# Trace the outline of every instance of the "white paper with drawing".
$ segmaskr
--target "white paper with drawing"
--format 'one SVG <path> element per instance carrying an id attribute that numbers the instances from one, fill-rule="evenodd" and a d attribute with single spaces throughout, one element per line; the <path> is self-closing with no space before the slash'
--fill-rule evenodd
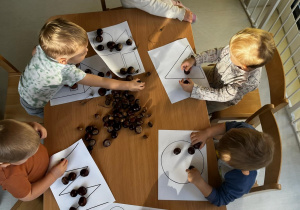
<path id="1" fill-rule="evenodd" d="M 159 130 L 159 137 L 158 168 L 158 200 L 181 200 L 202 201 L 206 201 L 206 199 L 201 192 L 195 185 L 188 182 L 186 169 L 187 169 L 192 165 L 200 171 L 201 175 L 206 182 L 208 180 L 207 165 L 207 158 L 206 145 L 200 150 L 195 148 L 195 153 L 192 155 L 188 153 L 188 148 L 191 146 L 190 135 L 193 131 L 179 130 Z M 180 148 L 181 152 L 177 155 L 174 154 L 174 148 Z"/>
<path id="2" fill-rule="evenodd" d="M 136 74 L 144 73 L 145 71 L 139 54 L 137 48 L 136 44 L 133 39 L 133 38 L 128 24 L 126 20 L 125 22 L 112 26 L 103 28 L 103 35 L 102 33 L 103 41 L 98 43 L 96 40 L 97 35 L 96 31 L 92 31 L 87 33 L 91 45 L 95 51 L 104 61 L 110 69 L 112 71 L 119 77 L 124 78 L 125 76 L 120 74 L 119 72 L 122 67 L 127 68 L 130 66 L 134 67 L 136 70 L 140 70 Z M 117 44 L 120 43 L 124 45 L 121 51 L 118 51 L 114 49 L 111 51 L 107 46 L 107 42 L 112 41 Z M 96 49 L 98 45 L 103 45 L 104 50 L 100 51 Z M 132 45 L 127 45 L 126 42 L 129 39 L 133 40 Z"/>
<path id="3" fill-rule="evenodd" d="M 77 88 L 73 89 L 72 88 L 63 86 L 53 97 L 50 101 L 50 105 L 53 106 L 61 104 L 68 103 L 80 100 L 89 99 L 91 99 L 95 97 L 99 97 L 98 91 L 100 87 L 94 87 L 78 84 Z M 99 56 L 95 55 L 96 56 L 89 57 L 84 59 L 80 64 L 78 68 L 84 71 L 88 69 L 90 69 L 94 75 L 98 75 L 99 72 L 103 72 L 104 76 L 109 71 L 108 67 L 106 65 L 103 61 Z M 107 90 L 107 94 L 111 93 Z M 108 77 L 111 78 L 111 76 Z"/>
<path id="4" fill-rule="evenodd" d="M 164 210 L 162 209 L 153 208 L 140 206 L 131 205 L 116 203 L 112 203 L 114 204 L 111 204 L 104 209 L 105 210 Z"/>
<path id="5" fill-rule="evenodd" d="M 202 68 L 194 66 L 191 71 L 189 75 L 184 74 L 184 73 L 181 69 L 181 65 L 184 60 L 194 52 L 186 38 L 184 38 L 173 42 L 161 47 L 155 49 L 147 52 L 149 55 L 157 72 L 172 104 L 182 100 L 190 97 L 190 93 L 185 92 L 180 86 L 179 81 L 184 78 L 188 78 L 192 79 L 195 83 L 205 87 L 209 87 L 207 79 L 204 73 Z"/>
<path id="6" fill-rule="evenodd" d="M 114 197 L 101 173 L 87 149 L 82 140 L 80 140 L 75 143 L 66 149 L 51 156 L 50 161 L 49 169 L 63 158 L 68 158 L 68 166 L 66 171 L 63 176 L 55 181 L 50 187 L 60 209 L 69 209 L 70 207 L 74 207 L 78 209 L 102 209 L 115 201 Z M 87 198 L 87 204 L 83 207 L 79 206 L 78 203 L 80 196 L 72 197 L 70 195 L 71 190 L 76 189 L 82 186 L 87 187 L 87 194 L 83 196 Z M 77 176 L 75 180 L 70 182 L 65 186 L 62 182 L 62 177 L 66 176 L 71 172 L 75 172 Z M 86 167 L 89 171 L 88 176 L 84 177 L 80 175 L 80 171 Z"/>

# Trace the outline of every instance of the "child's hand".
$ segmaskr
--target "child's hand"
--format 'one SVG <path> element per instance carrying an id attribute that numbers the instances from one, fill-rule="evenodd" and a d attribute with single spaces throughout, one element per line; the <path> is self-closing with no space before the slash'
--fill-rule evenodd
<path id="1" fill-rule="evenodd" d="M 193 87 L 194 87 L 194 83 L 191 79 L 183 79 L 179 81 L 179 83 L 183 89 L 183 90 L 187 92 L 192 93 Z M 189 84 L 185 84 L 184 81 L 186 80 L 190 83 Z"/>
<path id="2" fill-rule="evenodd" d="M 64 159 L 61 161 L 56 165 L 52 167 L 49 173 L 51 173 L 55 178 L 56 179 L 57 179 L 63 175 L 67 168 L 68 162 L 68 160 L 66 159 Z"/>
<path id="3" fill-rule="evenodd" d="M 201 177 L 201 173 L 195 168 L 191 169 L 186 169 L 186 171 L 188 174 L 188 180 L 189 182 L 195 184 L 193 183 L 198 182 L 202 179 L 204 179 Z"/>
<path id="4" fill-rule="evenodd" d="M 190 58 L 185 59 L 181 65 L 181 70 L 185 71 L 189 71 L 193 66 L 196 62 L 195 58 L 194 57 L 190 57 Z"/>
<path id="5" fill-rule="evenodd" d="M 37 131 L 39 134 L 41 139 L 43 139 L 47 137 L 47 130 L 40 124 L 36 122 L 29 122 L 28 124 L 33 127 L 33 129 Z"/>
<path id="6" fill-rule="evenodd" d="M 201 130 L 198 132 L 192 132 L 190 135 L 191 140 L 191 144 L 193 145 L 199 142 L 201 142 L 201 145 L 199 149 L 202 149 L 206 143 L 206 142 L 208 138 L 206 130 Z"/>
<path id="7" fill-rule="evenodd" d="M 193 19 L 193 14 L 190 10 L 186 10 L 184 17 L 184 19 L 182 20 L 192 23 Z"/>
<path id="8" fill-rule="evenodd" d="M 143 82 L 137 82 L 141 80 L 137 78 L 137 79 L 130 81 L 130 86 L 129 90 L 132 91 L 139 91 L 144 89 L 145 87 L 145 83 Z"/>

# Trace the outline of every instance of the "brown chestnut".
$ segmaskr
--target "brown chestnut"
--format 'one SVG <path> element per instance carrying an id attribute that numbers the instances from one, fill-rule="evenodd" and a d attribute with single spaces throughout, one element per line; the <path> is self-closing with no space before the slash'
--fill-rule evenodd
<path id="1" fill-rule="evenodd" d="M 105 88 L 101 88 L 98 90 L 98 94 L 101 96 L 104 96 L 105 95 L 107 90 Z"/>
<path id="2" fill-rule="evenodd" d="M 193 165 L 189 166 L 188 170 L 189 169 L 190 170 L 194 168 L 195 168 Z"/>
<path id="3" fill-rule="evenodd" d="M 96 39 L 97 42 L 102 42 L 103 41 L 103 37 L 101 36 L 97 36 Z"/>
<path id="4" fill-rule="evenodd" d="M 181 153 L 181 149 L 179 148 L 175 148 L 173 151 L 174 154 L 177 155 Z"/>
<path id="5" fill-rule="evenodd" d="M 83 196 L 84 195 L 87 193 L 87 188 L 82 186 L 81 187 L 77 189 L 77 192 L 78 194 Z"/>
<path id="6" fill-rule="evenodd" d="M 121 76 L 122 75 L 126 75 L 127 74 L 127 70 L 125 68 L 121 68 L 120 71 Z"/>
<path id="7" fill-rule="evenodd" d="M 69 181 L 68 177 L 63 177 L 62 180 L 61 180 L 64 185 L 66 185 L 70 182 Z"/>
<path id="8" fill-rule="evenodd" d="M 103 29 L 99 28 L 99 30 L 98 28 L 96 32 L 98 36 L 101 36 L 103 33 Z"/>
<path id="9" fill-rule="evenodd" d="M 73 189 L 70 193 L 71 197 L 76 197 L 78 193 L 77 194 L 77 190 Z"/>
<path id="10" fill-rule="evenodd" d="M 86 69 L 85 72 L 85 73 L 90 74 L 92 74 L 92 71 L 90 69 Z"/>
<path id="11" fill-rule="evenodd" d="M 195 144 L 192 146 L 196 149 L 199 149 L 202 143 L 203 142 L 199 142 Z"/>
<path id="12" fill-rule="evenodd" d="M 126 42 L 127 45 L 132 45 L 132 40 L 130 39 L 129 38 Z"/>
<path id="13" fill-rule="evenodd" d="M 74 85 L 69 88 L 73 89 L 77 89 L 78 88 L 78 84 L 76 82 Z"/>
<path id="14" fill-rule="evenodd" d="M 129 68 L 128 66 L 127 73 L 130 74 L 134 74 L 135 72 L 135 71 L 134 67 L 130 66 Z"/>
<path id="15" fill-rule="evenodd" d="M 103 146 L 105 147 L 109 147 L 111 145 L 111 141 L 109 139 L 105 139 L 103 142 Z"/>
<path id="16" fill-rule="evenodd" d="M 121 51 L 123 47 L 124 46 L 120 43 L 119 43 L 115 45 L 115 49 L 118 51 Z"/>
<path id="17" fill-rule="evenodd" d="M 74 181 L 75 180 L 77 176 L 75 172 L 71 172 L 68 176 L 68 178 L 70 181 Z"/>
<path id="18" fill-rule="evenodd" d="M 132 81 L 133 79 L 132 75 L 127 75 L 125 79 L 127 81 Z"/>
<path id="19" fill-rule="evenodd" d="M 83 177 L 85 177 L 89 175 L 89 170 L 87 169 L 83 169 L 80 171 L 80 175 Z"/>
<path id="20" fill-rule="evenodd" d="M 103 51 L 104 50 L 104 46 L 103 45 L 99 45 L 95 48 L 99 51 Z"/>
<path id="21" fill-rule="evenodd" d="M 87 199 L 85 197 L 81 197 L 78 202 L 79 206 L 85 206 L 87 202 Z"/>
<path id="22" fill-rule="evenodd" d="M 189 147 L 188 149 L 188 153 L 192 155 L 196 152 L 195 151 L 194 147 Z"/>

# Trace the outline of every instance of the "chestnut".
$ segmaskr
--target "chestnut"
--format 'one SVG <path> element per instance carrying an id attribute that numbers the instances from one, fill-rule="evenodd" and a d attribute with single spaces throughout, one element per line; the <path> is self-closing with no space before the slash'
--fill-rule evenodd
<path id="1" fill-rule="evenodd" d="M 117 138 L 118 134 L 116 131 L 112 131 L 111 134 L 111 138 L 113 138 L 113 139 Z"/>
<path id="2" fill-rule="evenodd" d="M 70 207 L 69 210 L 76 210 L 78 209 L 74 207 Z"/>
<path id="3" fill-rule="evenodd" d="M 107 47 L 112 51 L 114 48 L 116 44 L 115 43 L 115 42 L 110 41 L 108 42 L 107 43 Z"/>
<path id="4" fill-rule="evenodd" d="M 87 148 L 89 152 L 92 152 L 93 148 L 93 146 L 88 145 Z"/>
<path id="5" fill-rule="evenodd" d="M 148 125 L 149 127 L 153 127 L 153 123 L 150 121 L 149 120 Z"/>
<path id="6" fill-rule="evenodd" d="M 79 206 L 85 206 L 87 202 L 87 199 L 85 197 L 81 197 L 78 202 Z"/>
<path id="7" fill-rule="evenodd" d="M 123 47 L 124 46 L 120 43 L 119 43 L 115 45 L 115 49 L 118 51 L 121 51 Z"/>
<path id="8" fill-rule="evenodd" d="M 136 126 L 135 131 L 138 135 L 139 134 L 142 132 L 142 127 L 140 126 Z"/>
<path id="9" fill-rule="evenodd" d="M 105 77 L 110 77 L 111 73 L 110 71 L 107 71 L 105 75 L 107 76 Z"/>
<path id="10" fill-rule="evenodd" d="M 64 185 L 66 185 L 70 182 L 69 181 L 68 177 L 63 177 L 61 180 Z"/>
<path id="11" fill-rule="evenodd" d="M 103 45 L 99 45 L 95 48 L 99 51 L 103 51 L 104 50 L 104 46 Z"/>
<path id="12" fill-rule="evenodd" d="M 129 38 L 126 42 L 127 45 L 132 45 L 132 40 L 130 39 Z"/>
<path id="13" fill-rule="evenodd" d="M 77 194 L 77 190 L 73 189 L 70 193 L 71 197 L 76 197 L 78 193 Z"/>
<path id="14" fill-rule="evenodd" d="M 183 83 L 186 84 L 190 84 L 190 83 L 188 80 L 184 80 Z"/>
<path id="15" fill-rule="evenodd" d="M 196 168 L 192 165 L 190 165 L 188 169 L 190 170 L 194 168 Z"/>
<path id="16" fill-rule="evenodd" d="M 132 75 L 127 75 L 125 79 L 127 81 L 132 81 L 133 79 Z"/>
<path id="17" fill-rule="evenodd" d="M 85 132 L 91 133 L 93 131 L 94 127 L 90 125 L 91 126 L 87 126 L 85 130 L 87 131 Z"/>
<path id="18" fill-rule="evenodd" d="M 120 71 L 121 76 L 122 75 L 126 75 L 127 74 L 127 70 L 125 68 L 121 68 Z"/>
<path id="19" fill-rule="evenodd" d="M 174 154 L 177 155 L 181 153 L 181 149 L 179 148 L 175 148 L 173 151 Z"/>
<path id="20" fill-rule="evenodd" d="M 68 176 L 68 178 L 70 181 L 74 181 L 75 180 L 77 176 L 75 172 L 71 172 Z"/>
<path id="21" fill-rule="evenodd" d="M 95 128 L 94 127 L 91 133 L 93 135 L 98 135 L 99 133 L 99 129 Z"/>
<path id="22" fill-rule="evenodd" d="M 96 140 L 94 139 L 90 139 L 88 142 L 89 147 L 90 146 L 94 146 L 96 144 Z"/>
<path id="23" fill-rule="evenodd" d="M 188 153 L 192 155 L 196 152 L 195 151 L 194 147 L 189 147 L 188 149 Z"/>
<path id="24" fill-rule="evenodd" d="M 78 194 L 83 196 L 84 195 L 87 193 L 87 188 L 82 186 L 81 187 L 77 189 L 77 192 Z"/>
<path id="25" fill-rule="evenodd" d="M 80 175 L 83 177 L 85 177 L 89 175 L 89 170 L 87 169 L 83 169 L 80 171 Z"/>
<path id="26" fill-rule="evenodd" d="M 111 141 L 109 139 L 105 139 L 103 142 L 103 146 L 105 147 L 109 147 L 111 145 Z"/>
<path id="27" fill-rule="evenodd" d="M 90 74 L 92 74 L 92 71 L 90 69 L 86 69 L 85 72 L 85 73 Z"/>
<path id="28" fill-rule="evenodd" d="M 184 70 L 184 72 L 186 75 L 190 74 L 190 70 Z"/>
<path id="29" fill-rule="evenodd" d="M 104 73 L 103 72 L 99 72 L 98 75 L 98 76 L 103 77 L 104 77 Z"/>
<path id="30" fill-rule="evenodd" d="M 105 95 L 107 90 L 105 88 L 101 88 L 98 90 L 98 94 L 101 96 L 104 96 Z"/>
<path id="31" fill-rule="evenodd" d="M 135 72 L 135 71 L 134 67 L 130 66 L 129 68 L 128 66 L 127 73 L 130 74 L 134 74 Z"/>
<path id="32" fill-rule="evenodd" d="M 73 89 L 77 89 L 78 88 L 78 84 L 76 82 L 74 85 L 69 88 Z"/>
<path id="33" fill-rule="evenodd" d="M 145 134 L 144 136 L 143 134 L 143 139 L 147 139 L 148 137 L 149 136 Z"/>
<path id="34" fill-rule="evenodd" d="M 102 42 L 103 41 L 103 37 L 101 36 L 97 36 L 96 39 L 97 42 Z"/>
<path id="35" fill-rule="evenodd" d="M 103 33 L 103 29 L 99 28 L 99 30 L 98 28 L 96 32 L 98 36 L 101 36 Z"/>
<path id="36" fill-rule="evenodd" d="M 199 142 L 195 144 L 192 146 L 196 149 L 199 149 L 202 143 L 203 142 Z"/>

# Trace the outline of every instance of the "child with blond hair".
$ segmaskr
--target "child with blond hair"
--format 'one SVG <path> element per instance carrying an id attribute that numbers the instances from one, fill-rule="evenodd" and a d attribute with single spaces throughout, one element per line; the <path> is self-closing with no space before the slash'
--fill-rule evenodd
<path id="1" fill-rule="evenodd" d="M 20 96 L 20 101 L 22 105 L 29 114 L 38 116 L 43 118 L 44 111 L 43 108 L 56 93 L 65 85 L 72 86 L 76 83 L 84 85 L 99 87 L 115 90 L 123 90 L 138 91 L 144 89 L 145 83 L 141 82 L 137 79 L 130 81 L 121 81 L 97 76 L 91 74 L 87 74 L 74 66 L 82 61 L 83 61 L 87 53 L 88 39 L 86 31 L 82 28 L 74 23 L 63 19 L 56 19 L 46 23 L 40 31 L 39 40 L 39 45 L 34 49 L 32 59 L 21 76 L 18 89 Z"/>
<path id="2" fill-rule="evenodd" d="M 49 162 L 49 158 L 47 150 L 40 142 L 41 138 L 47 138 L 47 132 L 45 128 L 36 122 L 25 123 L 14 120 L 2 120 L 0 123 L 0 184 L 4 190 L 6 190 L 11 193 L 14 197 L 24 201 L 30 201 L 40 196 L 60 177 L 61 177 L 67 168 L 68 161 L 65 159 L 50 169 L 48 173 L 47 172 Z"/>
<path id="3" fill-rule="evenodd" d="M 195 168 L 185 170 L 188 172 L 188 181 L 196 186 L 211 203 L 218 206 L 225 205 L 231 202 L 249 192 L 256 180 L 258 169 L 265 167 L 270 164 L 273 158 L 274 150 L 274 143 L 272 138 L 268 135 L 257 131 L 250 125 L 244 122 L 234 122 L 221 123 L 200 131 L 191 133 L 190 137 L 193 145 L 199 142 L 202 143 L 200 149 L 204 146 L 207 140 L 222 134 L 223 136 L 216 145 L 216 150 L 218 158 L 219 158 L 218 163 L 220 174 L 223 180 L 222 185 L 218 188 L 214 188 L 207 183 L 201 176 L 200 172 Z"/>
<path id="4" fill-rule="evenodd" d="M 213 69 L 204 71 L 211 87 L 203 87 L 194 83 L 191 79 L 188 79 L 189 84 L 183 83 L 183 80 L 179 82 L 184 91 L 191 93 L 191 98 L 208 101 L 207 102 L 208 113 L 210 114 L 227 108 L 238 103 L 242 99 L 244 95 L 258 88 L 262 67 L 263 66 L 272 59 L 276 47 L 272 36 L 273 35 L 261 29 L 247 28 L 240 31 L 231 38 L 228 46 L 221 48 L 217 48 L 203 52 L 186 59 L 181 65 L 181 69 L 185 71 L 189 71 L 193 65 L 200 66 L 202 63 L 217 62 Z"/>

